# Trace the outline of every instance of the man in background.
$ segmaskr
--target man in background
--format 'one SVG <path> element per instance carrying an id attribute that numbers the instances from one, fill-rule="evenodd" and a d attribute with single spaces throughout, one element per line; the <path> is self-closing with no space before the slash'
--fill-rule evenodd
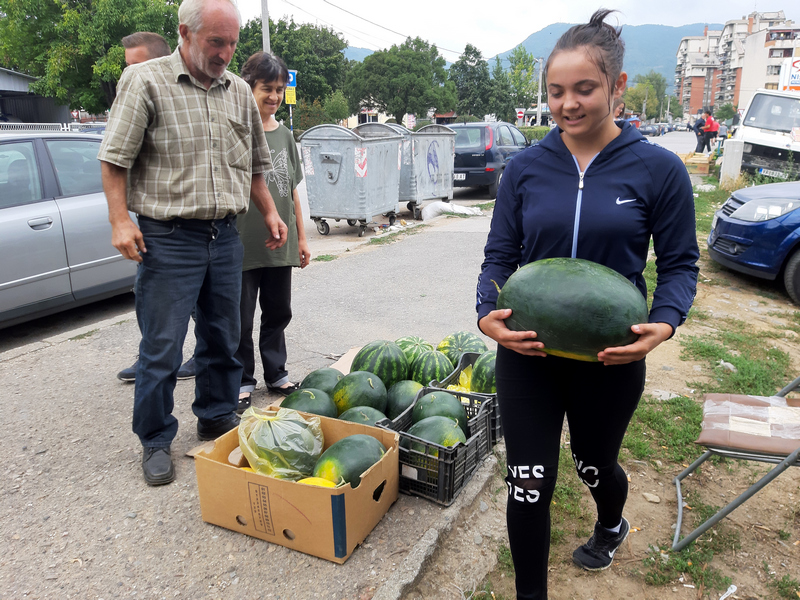
<path id="1" fill-rule="evenodd" d="M 125 61 L 128 66 L 139 64 L 152 59 L 170 55 L 171 51 L 169 44 L 161 35 L 150 32 L 137 32 L 124 37 L 121 41 L 125 52 Z M 183 380 L 195 377 L 194 356 L 180 366 L 176 379 Z M 119 372 L 116 377 L 123 382 L 134 382 L 138 365 L 138 358 L 131 366 Z"/>

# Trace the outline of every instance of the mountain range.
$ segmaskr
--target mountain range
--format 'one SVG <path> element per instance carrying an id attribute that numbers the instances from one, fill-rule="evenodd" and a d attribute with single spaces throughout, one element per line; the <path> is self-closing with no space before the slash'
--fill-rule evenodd
<path id="1" fill-rule="evenodd" d="M 706 26 L 704 22 L 673 27 L 662 25 L 623 25 L 621 34 L 626 47 L 624 68 L 631 82 L 636 75 L 643 75 L 652 70 L 663 75 L 667 81 L 667 93 L 674 93 L 676 54 L 681 38 L 688 36 L 702 36 Z M 546 58 L 559 38 L 572 24 L 556 23 L 547 26 L 541 30 L 531 34 L 520 44 L 533 56 Z M 361 61 L 373 51 L 356 47 L 349 47 L 345 49 L 345 58 Z M 498 54 L 505 68 L 509 68 L 508 57 L 514 48 Z M 710 30 L 722 30 L 722 24 L 707 24 Z M 487 61 L 491 69 L 496 58 L 492 55 Z"/>

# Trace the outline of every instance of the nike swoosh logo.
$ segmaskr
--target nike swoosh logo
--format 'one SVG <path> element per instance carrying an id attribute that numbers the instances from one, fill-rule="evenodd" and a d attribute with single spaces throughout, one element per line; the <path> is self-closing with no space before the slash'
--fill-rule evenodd
<path id="1" fill-rule="evenodd" d="M 633 202 L 637 200 L 636 198 L 632 199 L 621 200 L 619 196 L 616 200 L 616 204 L 619 205 L 621 205 L 626 203 Z"/>
<path id="2" fill-rule="evenodd" d="M 609 557 L 613 559 L 615 554 L 616 550 L 612 550 L 614 551 L 608 551 Z"/>

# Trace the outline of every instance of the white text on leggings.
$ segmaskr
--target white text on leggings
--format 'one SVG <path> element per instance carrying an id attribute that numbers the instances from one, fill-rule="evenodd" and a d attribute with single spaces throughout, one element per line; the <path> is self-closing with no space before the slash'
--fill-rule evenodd
<path id="1" fill-rule="evenodd" d="M 540 465 L 531 466 L 525 465 L 516 466 L 508 465 L 508 471 L 512 478 L 521 480 L 534 478 L 535 479 L 540 479 L 544 478 L 544 467 Z M 509 495 L 516 501 L 523 502 L 533 503 L 537 502 L 540 496 L 540 491 L 533 489 L 526 489 L 513 484 L 509 481 L 507 481 Z"/>
<path id="2" fill-rule="evenodd" d="M 586 486 L 591 488 L 596 487 L 599 483 L 598 477 L 599 471 L 596 467 L 587 465 L 588 466 L 583 466 L 583 461 L 579 461 L 573 453 L 573 458 L 578 474 L 579 478 Z M 589 474 L 593 474 L 595 480 L 592 484 L 582 476 Z"/>

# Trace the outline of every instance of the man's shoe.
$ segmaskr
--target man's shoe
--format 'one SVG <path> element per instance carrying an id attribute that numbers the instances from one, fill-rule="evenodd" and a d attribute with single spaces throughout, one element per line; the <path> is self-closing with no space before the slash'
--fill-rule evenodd
<path id="1" fill-rule="evenodd" d="M 608 531 L 597 522 L 592 536 L 587 543 L 575 550 L 573 554 L 573 562 L 584 569 L 592 571 L 602 570 L 611 566 L 615 553 L 626 538 L 630 530 L 630 526 L 627 520 L 623 516 L 619 533 L 615 534 Z"/>
<path id="2" fill-rule="evenodd" d="M 148 485 L 153 486 L 163 485 L 172 482 L 175 478 L 175 472 L 173 463 L 171 457 L 171 451 L 169 447 L 143 447 L 142 467 L 145 481 Z"/>
<path id="3" fill-rule="evenodd" d="M 177 374 L 177 379 L 180 380 L 190 379 L 195 377 L 195 369 L 194 356 L 182 364 Z"/>
<path id="4" fill-rule="evenodd" d="M 129 367 L 120 371 L 117 375 L 118 379 L 124 382 L 135 382 L 136 372 L 138 365 L 138 357 L 137 360 Z"/>
<path id="5" fill-rule="evenodd" d="M 197 435 L 200 440 L 205 441 L 214 440 L 231 430 L 239 426 L 240 420 L 239 415 L 234 414 L 221 420 L 210 422 L 198 420 L 197 425 Z"/>

